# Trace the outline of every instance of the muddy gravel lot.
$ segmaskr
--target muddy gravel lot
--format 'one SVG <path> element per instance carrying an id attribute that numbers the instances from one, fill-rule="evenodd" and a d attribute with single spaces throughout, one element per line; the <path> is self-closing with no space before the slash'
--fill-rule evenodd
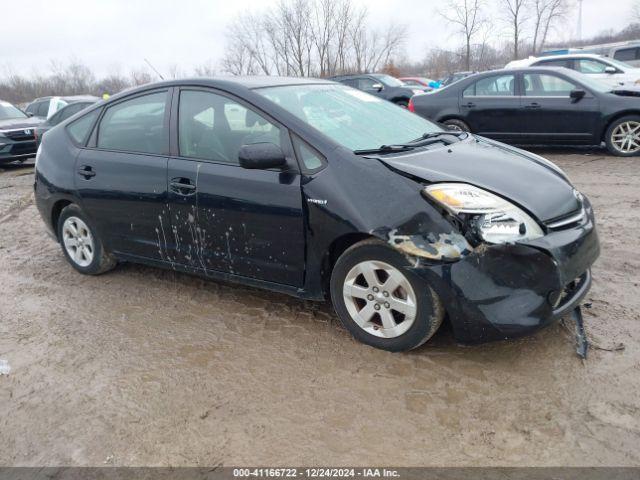
<path id="1" fill-rule="evenodd" d="M 529 338 L 474 347 L 459 347 L 445 327 L 426 346 L 405 355 L 382 352 L 355 342 L 339 324 L 329 305 L 302 301 L 285 296 L 126 263 L 100 277 L 81 276 L 66 263 L 58 245 L 47 235 L 32 200 L 33 167 L 4 167 L 0 175 L 0 364 L 8 374 L 0 375 L 0 465 L 314 465 L 474 466 L 479 465 L 640 465 L 640 160 L 612 158 L 599 150 L 539 150 L 562 167 L 594 203 L 603 250 L 594 270 L 594 285 L 584 310 L 587 333 L 594 344 L 586 363 L 577 358 L 572 335 L 559 323 Z"/>

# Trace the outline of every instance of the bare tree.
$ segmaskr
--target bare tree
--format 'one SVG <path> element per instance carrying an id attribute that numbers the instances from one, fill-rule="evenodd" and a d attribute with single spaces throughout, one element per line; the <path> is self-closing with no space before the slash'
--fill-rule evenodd
<path id="1" fill-rule="evenodd" d="M 509 28 L 513 46 L 513 59 L 518 59 L 519 55 L 519 49 L 523 34 L 524 25 L 527 20 L 527 14 L 526 10 L 528 5 L 529 0 L 500 0 L 499 3 L 500 8 L 504 11 L 504 20 L 507 24 Z"/>
<path id="2" fill-rule="evenodd" d="M 567 4 L 566 0 L 533 0 L 532 10 L 534 20 L 533 35 L 531 49 L 534 55 L 541 51 L 545 44 L 550 30 L 558 21 L 565 17 L 567 8 Z"/>
<path id="3" fill-rule="evenodd" d="M 481 31 L 487 20 L 484 16 L 482 11 L 485 6 L 483 0 L 455 0 L 449 3 L 449 7 L 444 11 L 440 12 L 440 15 L 453 25 L 457 29 L 457 33 L 463 36 L 465 44 L 465 70 L 471 70 L 471 62 L 472 44 L 474 39 Z"/>

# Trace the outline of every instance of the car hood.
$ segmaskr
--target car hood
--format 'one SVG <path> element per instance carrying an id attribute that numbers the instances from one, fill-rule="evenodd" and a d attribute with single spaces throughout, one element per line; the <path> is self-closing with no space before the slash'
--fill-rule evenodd
<path id="1" fill-rule="evenodd" d="M 43 119 L 32 117 L 27 118 L 20 118 L 0 120 L 0 131 L 5 130 L 10 130 L 24 128 L 24 129 L 36 127 L 42 123 L 45 120 Z"/>
<path id="2" fill-rule="evenodd" d="M 419 178 L 429 183 L 440 182 L 465 182 L 493 192 L 516 203 L 543 222 L 574 212 L 580 207 L 572 186 L 562 171 L 550 162 L 541 157 L 482 138 L 474 137 L 443 148 L 416 151 L 391 157 L 382 155 L 375 157 L 393 169 Z"/>

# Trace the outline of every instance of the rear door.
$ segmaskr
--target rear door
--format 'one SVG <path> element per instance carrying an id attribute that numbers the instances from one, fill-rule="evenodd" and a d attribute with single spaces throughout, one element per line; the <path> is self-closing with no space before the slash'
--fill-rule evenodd
<path id="1" fill-rule="evenodd" d="M 170 207 L 178 248 L 177 258 L 187 265 L 204 270 L 214 270 L 286 285 L 301 286 L 304 280 L 305 244 L 300 176 L 285 128 L 243 102 L 219 91 L 207 89 L 183 88 L 180 92 L 175 124 L 177 133 L 175 155 L 169 161 Z M 288 157 L 289 167 L 283 170 L 250 170 L 239 167 L 238 154 L 241 145 L 263 142 L 273 143 L 282 147 Z"/>
<path id="2" fill-rule="evenodd" d="M 558 74 L 551 72 L 547 73 L 523 73 L 522 122 L 528 143 L 546 142 L 593 143 L 600 117 L 599 103 L 596 97 L 587 90 L 585 97 L 575 103 L 570 97 L 571 90 L 585 88 Z"/>
<path id="3" fill-rule="evenodd" d="M 519 92 L 517 88 L 516 75 L 512 73 L 505 73 L 481 78 L 467 87 L 462 93 L 460 99 L 460 111 L 464 120 L 470 127 L 472 132 L 496 139 L 516 139 L 521 136 L 522 128 L 520 122 L 519 111 L 521 106 Z"/>
<path id="4" fill-rule="evenodd" d="M 89 148 L 81 150 L 76 162 L 76 186 L 82 201 L 82 207 L 96 225 L 109 248 L 117 252 L 158 260 L 171 262 L 173 254 L 170 247 L 170 222 L 167 209 L 167 166 L 169 145 L 168 128 L 170 108 L 170 90 L 164 89 L 128 97 L 106 108 L 103 113 L 89 143 Z"/>

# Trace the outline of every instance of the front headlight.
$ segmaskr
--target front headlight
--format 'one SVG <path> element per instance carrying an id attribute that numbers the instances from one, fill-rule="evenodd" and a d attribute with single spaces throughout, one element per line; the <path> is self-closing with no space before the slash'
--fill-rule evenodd
<path id="1" fill-rule="evenodd" d="M 460 217 L 485 241 L 489 243 L 508 243 L 523 240 L 530 240 L 541 237 L 544 233 L 536 221 L 524 211 L 510 202 L 492 193 L 469 184 L 459 183 L 437 183 L 424 188 L 424 193 L 454 215 Z"/>

